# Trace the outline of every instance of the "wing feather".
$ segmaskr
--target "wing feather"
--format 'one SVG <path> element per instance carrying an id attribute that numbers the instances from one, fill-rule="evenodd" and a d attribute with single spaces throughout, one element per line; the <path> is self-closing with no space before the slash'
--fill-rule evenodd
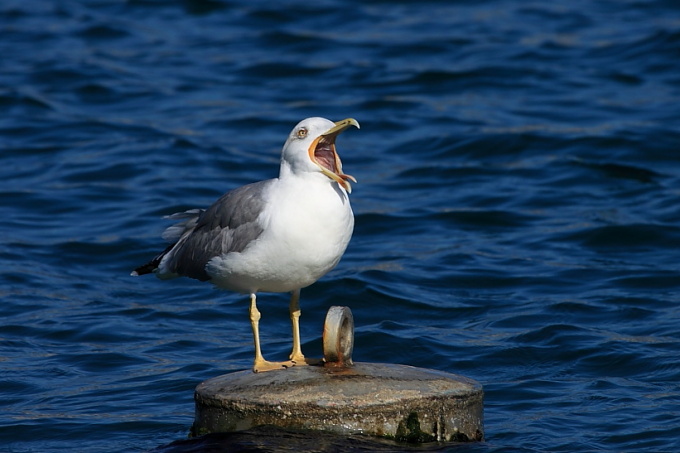
<path id="1" fill-rule="evenodd" d="M 180 275 L 204 281 L 211 279 L 204 268 L 212 258 L 234 252 L 241 252 L 262 234 L 263 228 L 258 222 L 258 218 L 265 206 L 264 194 L 274 180 L 268 180 L 251 184 L 232 190 L 221 197 L 206 210 L 197 209 L 171 215 L 169 219 L 183 219 L 183 221 L 170 227 L 163 234 L 163 238 L 177 241 L 149 263 L 135 270 L 132 275 L 140 275 L 154 271 L 158 272 L 161 277 L 165 275 L 169 277 Z"/>

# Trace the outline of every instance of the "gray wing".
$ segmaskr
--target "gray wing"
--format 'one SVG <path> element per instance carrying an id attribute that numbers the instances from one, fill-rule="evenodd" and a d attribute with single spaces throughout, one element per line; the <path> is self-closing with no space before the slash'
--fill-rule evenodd
<path id="1" fill-rule="evenodd" d="M 196 225 L 200 216 L 206 209 L 193 209 L 183 212 L 177 213 L 163 217 L 166 219 L 173 220 L 186 219 L 169 227 L 163 232 L 162 237 L 165 240 L 174 244 L 188 231 L 193 229 Z"/>
<path id="2" fill-rule="evenodd" d="M 194 210 L 193 215 L 185 215 L 189 219 L 167 230 L 163 237 L 179 237 L 178 241 L 159 257 L 158 263 L 162 262 L 163 272 L 182 275 L 204 281 L 211 279 L 205 269 L 206 265 L 212 258 L 232 252 L 241 252 L 253 241 L 259 237 L 263 230 L 257 219 L 266 202 L 263 198 L 264 193 L 273 180 L 268 180 L 247 185 L 228 192 L 204 211 Z M 179 228 L 183 228 L 183 232 L 179 233 Z M 182 218 L 180 213 L 176 218 Z M 189 210 L 187 214 L 192 214 Z"/>

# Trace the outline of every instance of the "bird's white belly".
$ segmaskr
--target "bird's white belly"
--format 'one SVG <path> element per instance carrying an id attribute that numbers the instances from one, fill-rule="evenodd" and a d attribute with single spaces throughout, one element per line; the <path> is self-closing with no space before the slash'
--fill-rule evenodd
<path id="1" fill-rule="evenodd" d="M 270 292 L 286 292 L 311 285 L 335 266 L 344 252 L 352 235 L 354 219 L 347 195 L 324 180 L 318 187 L 308 182 L 300 186 L 288 185 L 285 190 L 273 190 L 271 203 L 263 212 L 260 220 L 265 227 L 263 234 L 241 253 L 232 253 L 211 259 L 206 268 L 216 286 L 245 293 L 261 291 Z"/>

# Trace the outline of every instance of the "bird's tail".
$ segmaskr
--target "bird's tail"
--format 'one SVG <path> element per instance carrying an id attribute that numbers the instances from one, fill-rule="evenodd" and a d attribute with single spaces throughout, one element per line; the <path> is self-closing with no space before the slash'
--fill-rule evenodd
<path id="1" fill-rule="evenodd" d="M 133 270 L 130 275 L 133 276 L 138 276 L 153 273 L 159 266 L 161 261 L 166 254 L 173 248 L 175 244 L 171 244 L 173 245 L 168 246 L 164 251 L 149 262 Z"/>
<path id="2" fill-rule="evenodd" d="M 187 211 L 173 214 L 169 216 L 165 216 L 165 218 L 174 220 L 181 219 L 182 221 L 166 229 L 162 237 L 172 243 L 161 253 L 149 262 L 137 268 L 131 272 L 130 276 L 139 276 L 155 272 L 158 268 L 162 259 L 177 243 L 186 233 L 194 228 L 200 215 L 206 210 L 203 209 L 192 209 Z"/>

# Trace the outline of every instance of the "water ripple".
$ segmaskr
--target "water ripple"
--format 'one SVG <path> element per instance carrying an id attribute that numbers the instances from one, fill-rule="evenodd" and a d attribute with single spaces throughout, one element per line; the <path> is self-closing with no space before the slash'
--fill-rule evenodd
<path id="1" fill-rule="evenodd" d="M 680 167 L 677 122 L 680 29 L 677 5 L 661 0 L 616 3 L 473 2 L 284 2 L 197 0 L 179 2 L 86 0 L 64 3 L 10 0 L 0 6 L 2 69 L 0 73 L 0 205 L 2 209 L 0 259 L 0 395 L 2 444 L 13 451 L 99 451 L 308 450 L 341 451 L 448 450 L 446 445 L 411 447 L 376 440 L 283 432 L 268 428 L 243 433 L 184 440 L 193 419 L 193 389 L 202 379 L 251 366 L 252 344 L 245 297 L 188 280 L 131 279 L 128 272 L 160 249 L 164 215 L 207 204 L 232 187 L 276 176 L 280 147 L 291 126 L 304 116 L 357 117 L 363 128 L 337 141 L 345 169 L 359 180 L 352 195 L 357 229 L 338 269 L 302 292 L 303 348 L 318 356 L 324 315 L 330 305 L 350 305 L 357 324 L 355 358 L 362 361 L 393 362 L 462 373 L 484 383 L 486 443 L 464 447 L 472 451 L 676 451 L 680 370 L 676 358 L 680 336 L 679 223 Z M 286 295 L 264 294 L 261 298 L 263 348 L 269 357 L 285 357 L 291 348 Z"/>

